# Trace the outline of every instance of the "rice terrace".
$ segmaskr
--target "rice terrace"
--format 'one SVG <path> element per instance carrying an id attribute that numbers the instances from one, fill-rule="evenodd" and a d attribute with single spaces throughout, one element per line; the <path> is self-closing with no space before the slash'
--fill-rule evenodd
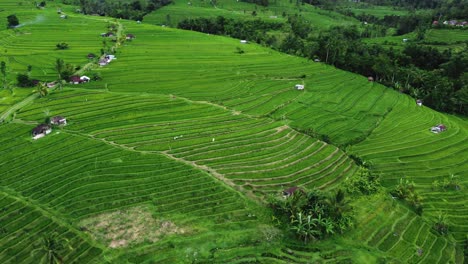
<path id="1" fill-rule="evenodd" d="M 426 1 L 222 0 L 44 0 L 0 0 L 0 263 L 371 263 L 466 263 L 468 258 L 468 46 L 468 5 L 463 1 Z"/>

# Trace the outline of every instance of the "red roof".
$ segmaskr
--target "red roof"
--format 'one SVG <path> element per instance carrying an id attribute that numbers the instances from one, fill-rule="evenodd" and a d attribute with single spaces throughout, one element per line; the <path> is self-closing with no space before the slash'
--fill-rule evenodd
<path id="1" fill-rule="evenodd" d="M 81 81 L 80 76 L 79 76 L 73 75 L 75 76 L 71 76 L 70 79 L 71 82 L 80 82 Z"/>

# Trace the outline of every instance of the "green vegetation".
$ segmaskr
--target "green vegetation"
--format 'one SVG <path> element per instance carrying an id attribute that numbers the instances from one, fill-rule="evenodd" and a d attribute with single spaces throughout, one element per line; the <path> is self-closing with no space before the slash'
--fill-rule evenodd
<path id="1" fill-rule="evenodd" d="M 9 87 L 0 91 L 0 263 L 37 263 L 40 259 L 70 263 L 463 263 L 465 259 L 467 224 L 466 198 L 467 170 L 466 159 L 468 127 L 466 118 L 441 113 L 417 104 L 411 97 L 355 74 L 342 71 L 328 65 L 263 47 L 251 40 L 247 43 L 231 38 L 98 16 L 88 16 L 75 12 L 78 7 L 51 1 L 41 10 L 30 3 L 5 0 L 0 7 L 15 12 L 24 24 L 14 30 L 0 30 L 2 77 Z M 170 8 L 191 9 L 210 13 L 203 20 L 193 17 L 191 21 L 212 21 L 217 11 L 233 15 L 225 20 L 236 24 L 239 16 L 250 16 L 256 10 L 257 17 L 243 23 L 281 24 L 294 27 L 295 35 L 288 36 L 276 31 L 277 40 L 320 37 L 324 47 L 308 47 L 327 54 L 327 40 L 331 39 L 328 58 L 339 64 L 343 55 L 330 47 L 344 41 L 339 34 L 353 36 L 354 29 L 328 28 L 327 20 L 311 29 L 326 28 L 330 31 L 304 35 L 307 23 L 282 13 L 300 9 L 304 17 L 326 16 L 334 24 L 356 23 L 355 19 L 336 21 L 341 15 L 298 2 L 270 1 L 267 8 L 244 2 L 217 0 L 169 5 L 148 16 L 165 16 Z M 36 140 L 31 138 L 32 129 L 56 116 L 67 117 L 67 125 L 52 126 L 52 132 Z M 35 88 L 19 88 L 14 78 L 19 74 L 40 82 Z M 88 75 L 93 81 L 76 85 L 67 83 L 70 75 Z M 462 76 L 455 58 L 441 68 Z M 443 123 L 447 130 L 438 134 L 431 133 L 430 127 Z M 107 54 L 117 57 L 101 67 L 96 63 Z M 70 50 L 54 50 L 54 45 L 61 42 L 70 43 Z M 44 83 L 56 80 L 62 89 L 47 88 Z M 284 199 L 281 192 L 299 186 L 292 195 Z M 70 16 L 60 20 L 57 8 Z M 87 54 L 100 52 L 102 56 L 89 59 Z M 246 8 L 246 15 L 229 7 Z M 125 34 L 133 34 L 136 38 L 126 42 Z M 114 37 L 101 37 L 102 32 L 112 32 Z M 432 51 L 422 50 L 424 56 Z"/>
<path id="2" fill-rule="evenodd" d="M 11 15 L 7 16 L 7 27 L 10 28 L 15 27 L 19 25 L 19 20 L 16 15 L 12 14 L 14 15 Z"/>

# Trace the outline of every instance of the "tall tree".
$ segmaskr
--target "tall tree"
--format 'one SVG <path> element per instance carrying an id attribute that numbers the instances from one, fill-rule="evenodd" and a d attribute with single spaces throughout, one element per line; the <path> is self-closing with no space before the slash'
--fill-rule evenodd
<path id="1" fill-rule="evenodd" d="M 58 76 L 58 80 L 59 88 L 62 89 L 63 87 L 63 79 L 62 72 L 64 71 L 65 67 L 64 61 L 61 59 L 59 57 L 56 61 L 55 68 L 57 72 Z"/>
<path id="2" fill-rule="evenodd" d="M 1 61 L 0 64 L 0 71 L 2 75 L 2 84 L 4 89 L 8 89 L 7 80 L 6 63 L 3 61 Z"/>
<path id="3" fill-rule="evenodd" d="M 15 27 L 19 25 L 19 20 L 16 15 L 12 14 L 12 15 L 7 16 L 7 20 L 8 24 L 7 24 L 9 28 Z"/>

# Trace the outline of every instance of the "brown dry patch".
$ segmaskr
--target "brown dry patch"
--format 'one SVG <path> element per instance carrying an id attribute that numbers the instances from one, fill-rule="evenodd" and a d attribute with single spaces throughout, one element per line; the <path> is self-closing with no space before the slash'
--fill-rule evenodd
<path id="1" fill-rule="evenodd" d="M 157 219 L 152 215 L 150 209 L 142 206 L 140 206 L 101 214 L 85 219 L 80 222 L 82 229 L 86 230 L 98 241 L 112 248 L 120 248 L 140 244 L 144 242 L 154 243 L 166 235 L 177 234 L 183 234 L 188 233 L 188 229 L 179 227 L 169 220 Z"/>
<path id="2" fill-rule="evenodd" d="M 281 132 L 289 128 L 289 126 L 285 125 L 278 127 L 276 129 L 277 132 Z"/>

